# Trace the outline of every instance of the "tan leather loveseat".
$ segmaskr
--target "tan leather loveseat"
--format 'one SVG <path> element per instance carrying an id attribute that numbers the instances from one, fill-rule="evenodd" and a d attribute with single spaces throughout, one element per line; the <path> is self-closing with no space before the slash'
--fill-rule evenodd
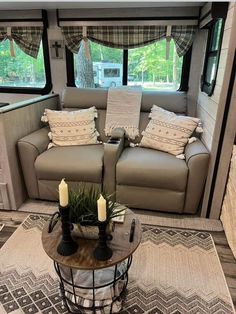
<path id="1" fill-rule="evenodd" d="M 27 190 L 30 198 L 52 200 L 56 200 L 58 183 L 64 176 L 71 186 L 81 181 L 98 186 L 102 191 L 103 187 L 110 193 L 116 192 L 116 200 L 131 207 L 181 213 L 196 213 L 203 190 L 206 177 L 209 155 L 207 150 L 200 140 L 186 146 L 185 151 L 186 160 L 181 160 L 170 154 L 155 150 L 140 147 L 130 148 L 124 137 L 123 129 L 115 129 L 109 142 L 104 132 L 107 98 L 107 89 L 89 89 L 65 88 L 62 100 L 63 108 L 67 110 L 74 110 L 95 106 L 98 110 L 98 118 L 96 122 L 96 128 L 100 134 L 100 138 L 105 144 L 90 145 L 86 146 L 55 147 L 47 150 L 48 141 L 48 128 L 43 128 L 19 140 L 18 144 L 19 154 Z M 187 101 L 185 92 L 151 92 L 143 91 L 140 117 L 140 134 L 145 128 L 149 120 L 148 115 L 153 104 L 157 105 L 178 114 L 186 114 L 187 108 Z"/>

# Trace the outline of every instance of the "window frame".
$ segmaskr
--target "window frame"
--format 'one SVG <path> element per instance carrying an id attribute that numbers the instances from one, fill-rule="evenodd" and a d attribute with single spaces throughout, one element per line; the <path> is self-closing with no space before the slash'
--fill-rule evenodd
<path id="1" fill-rule="evenodd" d="M 177 91 L 183 91 L 187 92 L 189 87 L 188 85 L 189 83 L 189 78 L 191 61 L 192 51 L 192 45 L 189 50 L 187 52 L 183 57 L 182 70 L 181 76 L 180 85 Z M 74 59 L 73 54 L 66 46 L 66 62 L 67 82 L 67 86 L 70 87 L 76 87 L 75 81 L 74 70 Z M 124 86 L 128 85 L 128 49 L 123 49 L 123 77 L 122 82 Z"/>
<path id="2" fill-rule="evenodd" d="M 44 62 L 45 75 L 46 83 L 44 87 L 43 88 L 29 87 L 18 87 L 4 86 L 0 86 L 0 93 L 5 93 L 26 94 L 37 94 L 44 95 L 49 93 L 52 89 L 52 82 L 51 75 L 50 60 L 49 53 L 48 38 L 47 31 L 48 25 L 47 12 L 44 10 L 42 10 L 42 17 L 44 28 L 42 38 L 42 46 L 43 50 Z"/>
<path id="3" fill-rule="evenodd" d="M 208 27 L 208 35 L 206 48 L 204 64 L 203 70 L 201 78 L 201 91 L 207 94 L 209 97 L 213 95 L 214 89 L 216 84 L 216 80 L 218 71 L 220 57 L 221 49 L 223 39 L 225 20 L 224 18 L 218 18 L 212 21 Z M 216 68 L 214 76 L 210 84 L 208 81 L 207 83 L 206 78 L 209 61 L 211 56 L 216 57 Z M 218 48 L 217 50 L 211 50 L 211 48 L 214 38 L 214 33 L 216 29 L 216 26 L 217 22 L 221 19 L 222 23 L 220 33 Z"/>

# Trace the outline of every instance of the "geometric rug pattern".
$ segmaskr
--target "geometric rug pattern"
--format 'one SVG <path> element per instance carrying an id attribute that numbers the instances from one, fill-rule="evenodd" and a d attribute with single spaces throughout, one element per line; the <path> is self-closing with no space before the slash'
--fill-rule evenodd
<path id="1" fill-rule="evenodd" d="M 26 273 L 22 275 L 18 274 L 17 271 L 11 271 L 5 273 L 1 275 L 0 284 L 0 300 L 6 313 L 42 313 L 48 314 L 50 313 L 54 314 L 59 313 L 65 313 L 67 312 L 61 301 L 63 301 L 58 292 L 58 281 L 52 279 L 47 273 L 43 276 L 37 277 L 31 272 Z"/>
<path id="2" fill-rule="evenodd" d="M 232 302 L 211 234 L 205 232 L 179 229 L 166 228 L 157 226 L 143 225 L 143 234 L 141 243 L 133 257 L 133 262 L 129 274 L 129 282 L 121 314 L 195 314 L 199 313 L 210 314 L 235 314 Z M 29 216 L 8 240 L 0 250 L 0 314 L 9 313 L 13 314 L 28 313 L 58 314 L 67 312 L 63 304 L 58 287 L 58 280 L 53 267 L 53 263 L 43 250 L 41 242 L 41 232 L 49 216 L 33 214 Z"/>
<path id="3" fill-rule="evenodd" d="M 174 313 L 172 314 L 189 313 L 203 314 L 210 313 L 216 313 L 220 314 L 225 313 L 233 313 L 232 310 L 231 305 L 226 303 L 220 298 L 215 298 L 208 302 L 204 301 L 202 298 L 197 295 L 193 295 L 187 298 L 183 296 L 176 291 L 169 294 L 163 294 L 160 290 L 156 289 L 147 292 L 134 285 L 133 287 L 128 289 L 128 296 L 124 307 L 125 309 L 120 313 L 133 313 L 140 314 L 144 313 L 155 314 Z"/>

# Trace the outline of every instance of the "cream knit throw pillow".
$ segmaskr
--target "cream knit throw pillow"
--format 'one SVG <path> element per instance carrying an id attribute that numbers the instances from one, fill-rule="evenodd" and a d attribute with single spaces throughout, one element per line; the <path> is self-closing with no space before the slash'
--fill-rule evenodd
<path id="1" fill-rule="evenodd" d="M 48 122 L 50 127 L 49 138 L 53 141 L 49 145 L 48 149 L 53 146 L 60 146 L 83 145 L 94 144 L 98 143 L 97 139 L 98 133 L 95 127 L 95 118 L 97 118 L 97 111 L 95 107 L 90 107 L 92 108 L 73 111 L 58 111 L 47 109 L 45 109 L 44 116 L 40 119 L 44 122 Z"/>
<path id="2" fill-rule="evenodd" d="M 151 148 L 170 153 L 178 157 L 178 158 L 185 159 L 183 154 L 185 146 L 187 144 L 190 137 L 195 130 L 201 132 L 202 132 L 202 129 L 198 127 L 200 122 L 200 119 L 187 116 L 179 116 L 172 112 L 163 109 L 155 105 L 154 105 L 149 116 L 151 119 L 146 128 L 142 133 L 143 136 L 141 141 L 140 146 Z M 193 140 L 189 141 L 193 143 Z"/>

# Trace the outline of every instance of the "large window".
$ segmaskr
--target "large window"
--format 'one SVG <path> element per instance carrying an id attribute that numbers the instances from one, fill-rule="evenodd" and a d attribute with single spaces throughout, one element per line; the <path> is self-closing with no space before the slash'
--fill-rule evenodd
<path id="1" fill-rule="evenodd" d="M 223 19 L 217 19 L 211 26 L 210 31 L 209 29 L 209 34 L 206 53 L 203 73 L 202 77 L 202 81 L 201 90 L 205 92 L 210 96 L 213 94 L 214 89 L 216 81 L 216 78 L 219 60 L 220 55 L 220 51 L 223 33 Z"/>
<path id="2" fill-rule="evenodd" d="M 141 86 L 145 89 L 160 90 L 176 90 L 180 88 L 183 64 L 183 57 L 178 57 L 173 40 L 171 41 L 170 46 L 169 59 L 166 61 L 166 41 L 162 40 L 144 47 L 133 49 L 127 51 L 106 47 L 90 41 L 91 60 L 86 60 L 82 46 L 79 53 L 73 55 L 72 62 L 74 61 L 74 82 L 77 87 L 105 87 L 126 85 L 137 85 Z M 67 50 L 67 67 L 71 62 L 71 53 Z M 67 81 L 72 82 L 71 72 Z M 85 74 L 85 71 L 89 71 L 93 75 Z"/>
<path id="3" fill-rule="evenodd" d="M 21 87 L 30 88 L 34 87 L 39 88 L 44 88 L 46 84 L 46 79 L 44 61 L 43 53 L 42 44 L 41 44 L 37 59 L 27 55 L 14 43 L 15 57 L 11 57 L 10 52 L 10 41 L 6 40 L 0 44 L 0 87 Z"/>
<path id="4" fill-rule="evenodd" d="M 128 57 L 128 85 L 141 85 L 144 89 L 171 90 L 177 90 L 180 86 L 182 70 L 182 66 L 183 58 L 179 58 L 176 52 L 174 43 L 175 42 L 171 41 L 170 46 L 169 58 L 170 59 L 166 60 L 166 40 L 161 41 L 144 47 L 129 50 Z"/>
<path id="5" fill-rule="evenodd" d="M 9 40 L 1 41 L 0 44 L 0 92 L 9 93 L 41 94 L 47 94 L 51 91 L 52 87 L 50 67 L 49 52 L 48 44 L 47 31 L 45 30 L 42 37 L 42 40 L 38 54 L 37 59 L 30 56 L 25 53 L 14 43 L 15 57 L 12 57 L 10 51 L 10 44 Z"/>

